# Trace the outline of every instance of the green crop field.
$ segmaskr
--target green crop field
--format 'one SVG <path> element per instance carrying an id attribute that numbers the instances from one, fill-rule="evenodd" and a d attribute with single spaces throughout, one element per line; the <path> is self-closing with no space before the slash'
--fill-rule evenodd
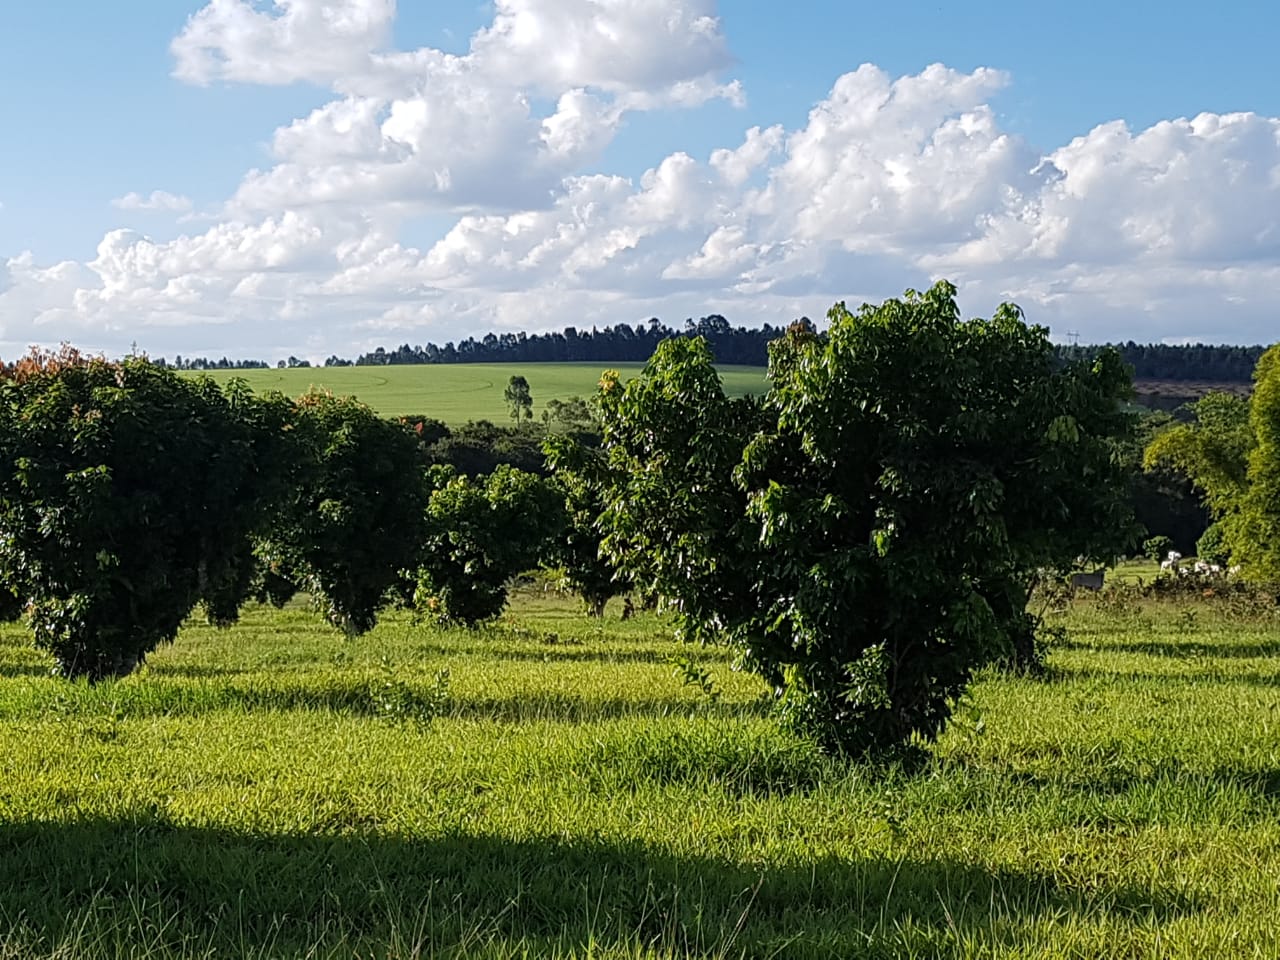
<path id="1" fill-rule="evenodd" d="M 500 625 L 468 634 L 390 617 L 366 637 L 344 640 L 304 608 L 251 608 L 242 624 L 224 633 L 192 623 L 138 675 L 94 687 L 57 680 L 18 626 L 0 629 L 0 957 L 1169 957 L 1280 957 L 1280 625 L 1270 611 L 1205 598 L 1188 605 L 1134 601 L 1112 588 L 1057 616 L 1071 631 L 1052 653 L 1048 679 L 984 675 L 928 759 L 910 768 L 840 764 L 778 729 L 762 708 L 760 683 L 733 670 L 727 650 L 678 647 L 660 618 L 587 620 L 565 599 L 524 593 Z"/>
<path id="2" fill-rule="evenodd" d="M 601 371 L 608 368 L 618 369 L 626 379 L 642 370 L 642 363 L 514 363 L 510 364 L 453 364 L 279 369 L 209 372 L 220 382 L 242 376 L 255 391 L 278 390 L 295 397 L 311 387 L 326 389 L 338 395 L 354 395 L 385 416 L 426 415 L 454 424 L 480 418 L 502 423 L 509 416 L 502 394 L 511 376 L 525 375 L 532 391 L 535 418 L 539 416 L 544 403 L 553 398 L 586 397 L 595 392 Z M 764 368 L 726 365 L 719 369 L 726 392 L 733 397 L 767 390 Z"/>

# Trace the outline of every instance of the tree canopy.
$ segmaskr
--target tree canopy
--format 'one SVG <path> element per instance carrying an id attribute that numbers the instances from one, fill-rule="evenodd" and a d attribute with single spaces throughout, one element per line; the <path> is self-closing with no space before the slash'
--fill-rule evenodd
<path id="1" fill-rule="evenodd" d="M 960 320 L 952 285 L 946 283 L 854 312 L 837 303 L 826 336 L 798 324 L 770 349 L 770 391 L 762 401 L 726 399 L 705 341 L 686 339 L 661 344 L 642 376 L 625 385 L 605 375 L 600 401 L 610 480 L 603 494 L 603 550 L 639 585 L 668 597 L 687 638 L 730 641 L 772 685 L 784 715 L 837 750 L 862 753 L 937 734 L 975 666 L 1009 651 L 1019 630 L 1028 581 L 1041 566 L 1066 567 L 1080 554 L 1102 558 L 1133 533 L 1128 512 L 1128 474 L 1115 448 L 1133 426 L 1121 403 L 1129 391 L 1129 374 L 1115 351 L 1061 365 L 1044 329 L 1026 325 L 1018 308 L 1004 304 L 990 320 Z"/>
<path id="2" fill-rule="evenodd" d="M 250 537 L 281 502 L 283 465 L 291 459 L 287 440 L 294 418 L 290 403 L 277 395 L 255 398 L 239 384 L 224 392 L 208 379 L 187 379 L 138 357 L 116 362 L 84 356 L 68 348 L 56 354 L 36 353 L 5 370 L 0 380 L 0 565 L 0 578 L 24 609 L 36 642 L 54 655 L 62 674 L 96 679 L 128 673 L 160 643 L 172 640 L 182 622 L 202 600 L 217 623 L 232 621 L 251 576 Z"/>
<path id="3" fill-rule="evenodd" d="M 504 391 L 504 399 L 507 405 L 511 418 L 518 423 L 522 420 L 532 420 L 533 401 L 528 380 L 522 375 L 512 375 Z"/>
<path id="4" fill-rule="evenodd" d="M 517 574 L 537 564 L 562 523 L 563 507 L 558 493 L 545 479 L 503 464 L 486 477 L 473 479 L 458 475 L 450 466 L 432 466 L 429 479 L 433 488 L 426 509 L 426 526 L 419 553 L 415 605 L 445 622 L 457 622 L 470 628 L 500 615 L 506 603 L 508 582 Z"/>
<path id="5" fill-rule="evenodd" d="M 1223 394 L 1210 394 L 1193 405 L 1194 421 L 1162 433 L 1150 443 L 1143 459 L 1148 468 L 1171 467 L 1191 478 L 1217 519 L 1218 534 L 1213 538 L 1213 547 L 1242 567 L 1246 575 L 1257 580 L 1280 581 L 1280 345 L 1263 354 L 1254 373 L 1255 388 L 1249 399 Z"/>
<path id="6" fill-rule="evenodd" d="M 401 582 L 401 572 L 414 566 L 425 529 L 424 515 L 429 494 L 424 475 L 426 459 L 414 430 L 406 424 L 383 419 L 357 400 L 312 391 L 298 400 L 298 477 L 291 486 L 289 499 L 262 536 L 257 552 L 270 571 L 308 591 L 331 623 L 349 633 L 362 633 L 372 627 L 390 589 Z"/>

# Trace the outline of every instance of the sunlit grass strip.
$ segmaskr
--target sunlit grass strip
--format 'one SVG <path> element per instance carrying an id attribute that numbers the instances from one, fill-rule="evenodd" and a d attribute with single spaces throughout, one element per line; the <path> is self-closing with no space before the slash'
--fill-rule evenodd
<path id="1" fill-rule="evenodd" d="M 952 957 L 1272 956 L 1280 954 L 1280 763 L 1275 622 L 1231 620 L 1211 604 L 1108 610 L 1082 599 L 1068 615 L 1071 638 L 1051 654 L 1048 682 L 986 675 L 920 769 L 849 767 L 781 731 L 762 706 L 758 681 L 733 669 L 729 650 L 676 647 L 660 620 L 589 622 L 567 601 L 523 599 L 510 619 L 491 631 L 447 631 L 393 617 L 367 637 L 346 641 L 303 610 L 254 610 L 229 633 L 192 625 L 137 676 L 92 688 L 56 680 L 16 627 L 0 638 L 0 957 L 410 956 L 509 957 Z M 425 695 L 447 667 L 449 704 L 427 722 L 377 709 L 376 686 L 389 678 Z M 716 698 L 684 682 L 669 657 L 687 657 L 709 672 Z"/>
<path id="2" fill-rule="evenodd" d="M 313 388 L 329 390 L 337 395 L 353 395 L 385 416 L 427 415 L 454 425 L 479 418 L 509 424 L 509 413 L 502 394 L 512 375 L 525 376 L 530 385 L 536 421 L 551 398 L 565 401 L 574 396 L 589 397 L 595 393 L 602 370 L 617 368 L 625 379 L 638 374 L 644 363 L 573 362 L 563 363 L 457 364 L 207 371 L 220 382 L 243 377 L 255 391 L 279 390 L 293 397 Z M 768 388 L 764 367 L 724 365 L 718 368 L 728 395 L 763 394 Z"/>

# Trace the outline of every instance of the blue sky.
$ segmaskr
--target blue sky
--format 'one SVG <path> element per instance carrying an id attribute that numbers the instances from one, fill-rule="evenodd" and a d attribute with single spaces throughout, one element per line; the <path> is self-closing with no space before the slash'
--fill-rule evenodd
<path id="1" fill-rule="evenodd" d="M 1280 7 L 1253 2 L 1134 4 L 755 3 L 739 0 L 505 0 L 492 4 L 330 0 L 89 3 L 10 4 L 0 16 L 0 109 L 8 134 L 0 154 L 0 350 L 67 340 L 116 353 L 135 341 L 153 353 L 350 354 L 373 345 L 448 339 L 509 327 L 540 328 L 719 313 L 745 325 L 820 314 L 836 299 L 879 299 L 945 275 L 958 281 L 966 312 L 986 314 L 1002 299 L 1018 299 L 1032 320 L 1091 339 L 1269 341 L 1275 334 L 1280 285 L 1280 95 L 1269 47 L 1280 32 Z"/>

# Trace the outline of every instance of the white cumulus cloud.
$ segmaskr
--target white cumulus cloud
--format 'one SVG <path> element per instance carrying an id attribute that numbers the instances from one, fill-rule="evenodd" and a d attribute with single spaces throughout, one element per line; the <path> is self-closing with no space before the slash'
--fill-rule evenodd
<path id="1" fill-rule="evenodd" d="M 188 197 L 157 190 L 146 196 L 133 192 L 112 200 L 112 205 L 120 210 L 141 211 L 161 211 L 175 213 L 186 213 L 191 211 L 193 204 Z"/>
<path id="2" fill-rule="evenodd" d="M 305 116 L 280 119 L 264 168 L 246 171 L 207 229 L 160 241 L 126 229 L 105 234 L 92 261 L 39 265 L 26 253 L 0 262 L 0 341 L 12 343 L 69 329 L 93 346 L 121 347 L 142 331 L 152 352 L 202 350 L 248 355 L 281 344 L 294 354 L 352 353 L 392 340 L 454 339 L 497 326 L 540 328 L 722 313 L 736 323 L 785 322 L 803 313 L 818 318 L 834 300 L 881 299 L 946 275 L 960 283 L 965 307 L 986 313 L 1003 298 L 1020 301 L 1034 321 L 1079 330 L 1087 339 L 1160 339 L 1220 331 L 1239 341 L 1271 339 L 1280 294 L 1280 119 L 1245 113 L 1203 114 L 1136 129 L 1110 118 L 1063 145 L 1033 145 L 1003 127 L 991 99 L 1015 79 L 994 68 L 959 71 L 940 65 L 898 78 L 869 63 L 835 76 L 830 91 L 795 129 L 761 122 L 707 154 L 676 151 L 633 178 L 600 167 L 630 112 L 697 109 L 713 98 L 743 105 L 748 94 L 731 76 L 732 56 L 713 0 L 498 0 L 463 54 L 392 48 L 393 0 L 210 0 L 173 40 L 174 76 L 188 83 L 317 84 L 332 98 Z M 189 213 L 191 200 L 160 191 L 114 200 L 121 210 Z M 420 223 L 439 227 L 424 241 Z"/>

